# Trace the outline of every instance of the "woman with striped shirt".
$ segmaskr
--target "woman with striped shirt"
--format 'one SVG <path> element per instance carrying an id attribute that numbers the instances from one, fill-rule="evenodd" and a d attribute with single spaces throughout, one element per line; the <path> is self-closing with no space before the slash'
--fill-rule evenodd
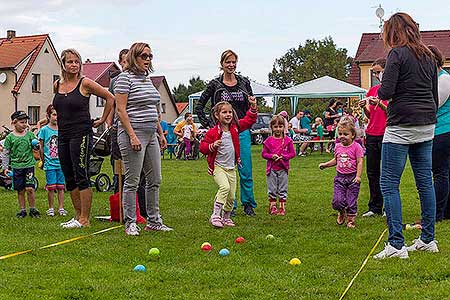
<path id="1" fill-rule="evenodd" d="M 160 148 L 164 148 L 167 144 L 158 119 L 160 102 L 160 95 L 150 79 L 149 72 L 153 71 L 152 62 L 153 55 L 150 46 L 145 43 L 134 43 L 126 56 L 127 66 L 117 79 L 114 89 L 119 120 L 118 135 L 118 142 L 125 169 L 125 177 L 123 191 L 123 204 L 125 227 L 125 234 L 130 235 L 139 235 L 139 228 L 136 224 L 136 196 L 141 170 L 144 171 L 146 181 L 145 192 L 146 206 L 148 221 L 145 231 L 169 231 L 173 229 L 163 224 L 159 210 L 159 189 L 161 181 L 161 171 Z"/>

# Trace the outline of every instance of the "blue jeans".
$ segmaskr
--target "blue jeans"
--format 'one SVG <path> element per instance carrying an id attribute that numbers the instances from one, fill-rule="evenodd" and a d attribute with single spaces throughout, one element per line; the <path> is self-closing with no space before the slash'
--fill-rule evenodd
<path id="1" fill-rule="evenodd" d="M 239 179 L 240 187 L 240 196 L 242 205 L 249 205 L 256 209 L 257 204 L 254 198 L 253 189 L 252 164 L 251 151 L 251 135 L 250 130 L 245 130 L 239 134 L 240 142 L 240 154 L 241 164 L 238 168 L 240 180 Z M 234 209 L 238 206 L 235 198 L 234 205 Z"/>
<path id="2" fill-rule="evenodd" d="M 450 153 L 450 132 L 434 136 L 433 142 L 432 159 L 433 157 L 432 166 L 434 184 L 436 199 L 436 221 L 442 221 L 444 218 L 444 213 L 448 204 L 449 186 Z"/>
<path id="3" fill-rule="evenodd" d="M 435 225 L 436 200 L 432 178 L 432 141 L 423 142 L 423 143 L 411 144 L 405 144 L 383 143 L 382 148 L 382 163 L 380 183 L 387 219 L 389 234 L 388 241 L 395 248 L 400 249 L 404 244 L 404 237 L 402 233 L 402 212 L 400 195 L 399 190 L 400 181 L 406 162 L 408 154 L 410 161 L 412 167 L 421 205 L 422 230 L 421 235 L 421 240 L 426 243 L 434 241 Z"/>

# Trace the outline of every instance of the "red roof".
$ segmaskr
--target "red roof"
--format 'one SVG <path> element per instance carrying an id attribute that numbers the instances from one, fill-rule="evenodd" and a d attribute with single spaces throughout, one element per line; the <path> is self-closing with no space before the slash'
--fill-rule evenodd
<path id="1" fill-rule="evenodd" d="M 98 62 L 96 63 L 83 63 L 83 75 L 84 75 L 94 81 L 98 81 L 104 74 L 111 70 L 111 68 L 115 71 L 120 70 L 114 62 Z"/>
<path id="2" fill-rule="evenodd" d="M 177 111 L 178 109 L 178 114 L 179 114 L 190 104 L 187 102 L 178 102 L 180 103 L 176 103 Z"/>
<path id="3" fill-rule="evenodd" d="M 28 36 L 15 37 L 11 39 L 1 38 L 0 41 L 0 69 L 5 68 L 14 68 L 27 57 L 31 54 L 31 57 L 28 62 L 25 68 L 17 82 L 12 91 L 14 92 L 18 92 L 21 86 L 32 66 L 41 49 L 47 38 L 49 38 L 48 34 L 44 34 L 40 35 Z"/>
<path id="4" fill-rule="evenodd" d="M 388 50 L 384 49 L 384 45 L 379 33 L 363 33 L 361 39 L 357 52 L 353 61 L 349 77 L 347 81 L 352 84 L 359 86 L 361 85 L 360 78 L 360 71 L 357 63 L 368 62 L 372 62 L 381 57 L 386 57 Z M 450 30 L 438 30 L 436 31 L 421 31 L 422 40 L 427 45 L 434 45 L 440 49 L 446 59 L 450 59 Z"/>

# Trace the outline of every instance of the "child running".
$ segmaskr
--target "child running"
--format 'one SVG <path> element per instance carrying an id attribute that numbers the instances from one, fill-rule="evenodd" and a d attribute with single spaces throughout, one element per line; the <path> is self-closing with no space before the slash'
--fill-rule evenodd
<path id="1" fill-rule="evenodd" d="M 38 133 L 38 137 L 40 144 L 40 156 L 43 163 L 42 166 L 45 171 L 46 179 L 46 189 L 48 193 L 48 202 L 49 208 L 47 211 L 47 215 L 52 217 L 55 215 L 54 204 L 54 199 L 55 191 L 57 191 L 58 205 L 58 214 L 61 216 L 66 216 L 67 212 L 64 208 L 64 197 L 65 179 L 61 167 L 58 155 L 58 136 L 57 115 L 56 111 L 51 104 L 46 109 L 48 124 L 41 128 Z"/>
<path id="2" fill-rule="evenodd" d="M 293 142 L 289 137 L 285 136 L 285 127 L 286 125 L 284 119 L 281 115 L 274 115 L 270 123 L 270 128 L 272 132 L 272 136 L 268 137 L 263 144 L 262 157 L 267 160 L 266 170 L 266 174 L 269 202 L 269 213 L 272 215 L 285 215 L 285 204 L 287 199 L 288 189 L 288 182 L 289 160 L 296 156 Z M 279 211 L 277 208 L 277 196 L 279 200 L 280 206 Z"/>
<path id="3" fill-rule="evenodd" d="M 5 175 L 9 174 L 9 161 L 12 168 L 13 187 L 18 193 L 18 202 L 21 210 L 15 215 L 19 218 L 25 218 L 27 215 L 26 209 L 25 192 L 27 195 L 29 206 L 29 215 L 36 218 L 40 218 L 40 213 L 35 207 L 34 174 L 34 170 L 35 160 L 33 154 L 33 141 L 35 138 L 34 134 L 28 130 L 28 120 L 29 118 L 24 111 L 16 111 L 11 116 L 13 131 L 6 137 L 4 145 L 4 158 L 3 165 Z"/>
<path id="4" fill-rule="evenodd" d="M 208 173 L 213 176 L 219 188 L 214 201 L 213 213 L 210 219 L 210 224 L 217 228 L 222 228 L 226 226 L 234 227 L 235 225 L 231 218 L 231 213 L 235 196 L 236 186 L 236 164 L 240 164 L 240 154 L 239 133 L 250 128 L 256 122 L 257 116 L 257 109 L 255 97 L 249 97 L 250 108 L 247 112 L 243 119 L 239 120 L 236 113 L 229 102 L 223 101 L 217 103 L 212 110 L 212 115 L 215 126 L 208 130 L 204 138 L 200 144 L 200 151 L 207 156 L 208 168 Z"/>
<path id="5" fill-rule="evenodd" d="M 335 147 L 334 158 L 328 162 L 319 164 L 319 168 L 322 169 L 336 165 L 336 169 L 337 173 L 334 179 L 334 194 L 332 204 L 333 209 L 338 210 L 338 216 L 336 221 L 338 225 L 343 225 L 347 220 L 347 228 L 355 228 L 355 219 L 357 212 L 357 203 L 360 187 L 364 153 L 361 145 L 355 142 L 356 134 L 356 128 L 351 118 L 343 117 L 337 126 L 338 137 L 339 141 Z"/>

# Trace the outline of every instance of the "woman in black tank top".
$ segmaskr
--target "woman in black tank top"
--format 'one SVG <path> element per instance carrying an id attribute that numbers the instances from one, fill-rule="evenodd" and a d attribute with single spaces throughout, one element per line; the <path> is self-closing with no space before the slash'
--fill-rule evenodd
<path id="1" fill-rule="evenodd" d="M 61 57 L 62 62 L 61 75 L 61 79 L 54 83 L 55 94 L 53 104 L 58 116 L 57 122 L 59 131 L 58 142 L 58 153 L 62 169 L 65 177 L 66 187 L 70 194 L 75 211 L 75 217 L 71 220 L 61 224 L 64 228 L 79 228 L 90 225 L 90 211 L 92 200 L 92 191 L 90 187 L 90 181 L 88 173 L 89 161 L 89 156 L 92 146 L 92 127 L 97 127 L 104 123 L 113 106 L 114 100 L 114 96 L 95 82 L 87 78 L 81 77 L 81 58 L 78 52 L 73 49 L 67 49 L 62 52 Z M 89 101 L 91 93 L 106 100 L 106 104 L 101 118 L 92 123 L 89 111 Z"/>

